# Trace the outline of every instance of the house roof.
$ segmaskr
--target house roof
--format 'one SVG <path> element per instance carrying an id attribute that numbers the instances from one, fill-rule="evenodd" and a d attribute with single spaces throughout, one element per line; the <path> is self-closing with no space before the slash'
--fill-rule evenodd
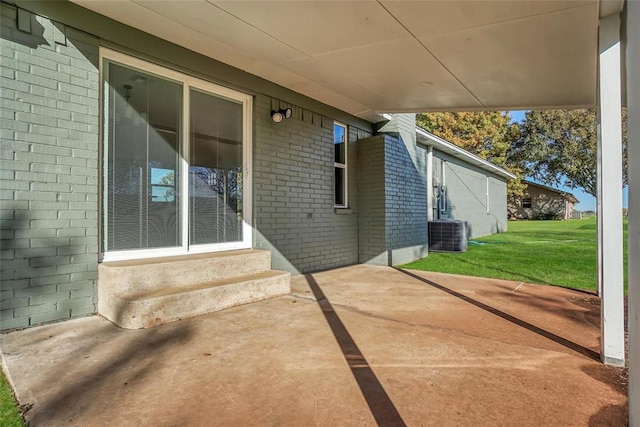
<path id="1" fill-rule="evenodd" d="M 564 191 L 548 186 L 537 183 L 528 180 L 524 180 L 522 181 L 528 185 L 537 187 L 542 188 L 546 190 L 554 192 L 558 194 L 569 201 L 573 203 L 579 203 L 579 201 L 572 193 Z"/>
<path id="2" fill-rule="evenodd" d="M 456 145 L 426 131 L 422 128 L 416 127 L 416 131 L 417 141 L 422 144 L 433 147 L 438 150 L 489 172 L 507 179 L 516 179 L 515 175 L 497 166 L 492 163 L 473 154 L 457 146 Z"/>
<path id="3" fill-rule="evenodd" d="M 297 1 L 147 1 L 133 0 L 111 1 L 71 0 L 83 7 L 280 85 L 371 122 L 380 121 L 380 112 L 401 112 L 507 110 L 559 107 L 590 107 L 595 105 L 599 18 L 621 11 L 625 0 L 491 1 Z"/>

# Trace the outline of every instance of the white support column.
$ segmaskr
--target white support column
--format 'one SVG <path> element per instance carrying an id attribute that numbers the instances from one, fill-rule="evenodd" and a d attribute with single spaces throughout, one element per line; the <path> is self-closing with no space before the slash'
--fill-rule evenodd
<path id="1" fill-rule="evenodd" d="M 427 146 L 426 161 L 426 175 L 427 209 L 427 221 L 433 221 L 434 204 L 433 199 L 433 146 Z"/>
<path id="2" fill-rule="evenodd" d="M 598 244 L 597 255 L 597 295 L 601 297 L 602 295 L 602 251 L 600 250 L 603 233 L 603 229 L 602 216 L 598 214 L 601 212 L 601 204 L 602 182 L 600 178 L 602 175 L 601 168 L 602 160 L 601 162 L 602 145 L 600 108 L 598 107 L 596 122 L 597 154 L 597 187 L 596 189 L 597 193 L 596 202 L 597 240 Z M 599 96 L 599 92 L 597 98 L 598 106 L 600 105 Z"/>
<path id="3" fill-rule="evenodd" d="M 627 9 L 627 23 L 626 27 L 627 37 L 626 55 L 627 97 L 627 121 L 629 201 L 628 234 L 628 304 L 629 316 L 628 320 L 629 350 L 629 427 L 640 427 L 640 2 L 628 1 L 626 5 Z"/>
<path id="4" fill-rule="evenodd" d="M 602 361 L 606 364 L 624 367 L 625 361 L 623 271 L 622 200 L 622 157 L 621 106 L 620 16 L 616 14 L 600 19 L 599 32 L 599 112 L 601 136 L 598 147 L 599 161 L 598 191 L 599 209 L 597 214 L 600 218 L 601 230 L 598 234 L 598 257 L 601 263 L 599 270 L 599 288 L 601 292 L 601 325 L 602 329 L 601 350 Z"/>

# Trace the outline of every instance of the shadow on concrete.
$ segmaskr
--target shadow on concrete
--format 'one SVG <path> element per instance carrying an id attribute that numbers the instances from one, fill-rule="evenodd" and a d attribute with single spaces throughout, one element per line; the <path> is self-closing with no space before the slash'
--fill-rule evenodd
<path id="1" fill-rule="evenodd" d="M 627 396 L 628 392 L 628 369 L 603 365 L 585 365 L 580 369 L 585 373 L 596 380 L 608 386 L 614 391 L 620 395 Z M 619 426 L 626 426 L 628 422 L 628 418 L 629 404 L 628 403 L 616 405 L 612 404 L 604 406 L 589 419 L 588 427 Z"/>
<path id="2" fill-rule="evenodd" d="M 582 292 L 586 295 L 582 298 L 578 297 L 570 297 L 561 300 L 540 295 L 528 293 L 508 291 L 483 291 L 482 295 L 492 300 L 498 298 L 506 298 L 528 307 L 533 307 L 541 311 L 558 316 L 575 323 L 583 325 L 587 323 L 599 330 L 600 328 L 600 304 L 598 298 L 592 292 L 577 290 L 570 288 L 563 288 L 572 291 Z M 577 308 L 568 309 L 563 301 L 568 301 Z M 555 286 L 553 285 L 531 285 L 534 286 Z"/>
<path id="3" fill-rule="evenodd" d="M 24 417 L 33 425 L 47 425 L 47 420 L 56 419 L 61 419 L 68 415 L 72 417 L 79 412 L 86 411 L 88 407 L 94 406 L 103 399 L 102 395 L 108 390 L 113 393 L 113 379 L 119 376 L 126 375 L 126 381 L 119 385 L 124 388 L 135 387 L 147 377 L 153 374 L 158 364 L 170 356 L 166 353 L 178 343 L 187 343 L 193 334 L 188 324 L 178 322 L 169 327 L 156 328 L 141 335 L 135 331 L 117 330 L 117 336 L 125 335 L 124 343 L 112 341 L 111 345 L 116 345 L 123 350 L 114 358 L 108 357 L 98 366 L 87 369 L 82 374 L 72 373 L 77 379 L 73 386 L 46 400 L 43 406 L 34 405 L 32 410 Z M 81 352 L 70 357 L 91 357 L 91 347 L 83 347 Z M 55 376 L 64 376 L 70 373 L 58 372 Z M 69 418 L 69 422 L 73 423 L 73 418 Z"/>
<path id="4" fill-rule="evenodd" d="M 536 326 L 506 313 L 474 299 L 427 279 L 402 269 L 396 268 L 396 270 L 418 280 L 482 309 L 514 324 L 555 342 L 568 348 L 593 360 L 600 361 L 600 354 L 565 338 L 559 336 Z"/>
<path id="5" fill-rule="evenodd" d="M 596 414 L 592 415 L 589 420 L 588 427 L 613 427 L 628 426 L 626 417 L 620 417 L 620 413 L 628 413 L 628 405 L 606 405 L 599 410 Z"/>
<path id="6" fill-rule="evenodd" d="M 305 278 L 316 299 L 329 326 L 334 335 L 371 412 L 379 426 L 407 426 L 381 384 L 362 353 L 319 286 L 311 274 L 306 274 Z"/>
<path id="7" fill-rule="evenodd" d="M 618 394 L 626 396 L 628 392 L 628 372 L 627 368 L 609 366 L 602 364 L 600 365 L 586 365 L 581 368 L 581 370 L 591 377 L 602 383 L 607 385 Z"/>

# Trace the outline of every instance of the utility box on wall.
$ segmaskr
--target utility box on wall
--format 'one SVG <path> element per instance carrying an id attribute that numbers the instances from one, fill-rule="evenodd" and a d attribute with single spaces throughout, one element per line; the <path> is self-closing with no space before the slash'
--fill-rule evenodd
<path id="1" fill-rule="evenodd" d="M 428 226 L 429 232 L 429 251 L 454 252 L 465 252 L 467 248 L 467 239 L 466 222 L 461 220 L 443 219 L 429 222 Z"/>

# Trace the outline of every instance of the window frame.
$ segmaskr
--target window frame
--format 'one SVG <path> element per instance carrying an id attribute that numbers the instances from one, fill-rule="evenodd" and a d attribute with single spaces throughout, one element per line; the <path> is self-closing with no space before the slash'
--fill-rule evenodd
<path id="1" fill-rule="evenodd" d="M 528 195 L 524 196 L 523 196 L 521 200 L 521 204 L 523 209 L 531 209 L 532 207 L 532 197 Z M 527 202 L 527 206 L 525 206 L 525 199 Z"/>
<path id="2" fill-rule="evenodd" d="M 348 200 L 348 140 L 349 142 L 348 133 L 348 126 L 345 124 L 334 120 L 333 127 L 333 142 L 334 150 L 333 154 L 334 160 L 334 208 L 341 209 L 348 209 L 349 205 Z M 335 126 L 343 128 L 344 132 L 344 163 L 337 162 L 335 161 L 336 135 Z M 343 190 L 343 204 L 336 203 L 337 199 L 335 177 L 335 169 L 342 169 L 344 174 L 342 190 Z"/>
<path id="3" fill-rule="evenodd" d="M 99 55 L 100 89 L 100 185 L 100 258 L 102 262 L 129 260 L 214 252 L 251 248 L 253 240 L 252 201 L 252 175 L 253 97 L 248 94 L 233 90 L 170 68 L 135 57 L 125 53 L 100 46 Z M 212 95 L 242 104 L 243 134 L 243 208 L 242 241 L 206 244 L 189 244 L 189 197 L 181 197 L 179 211 L 181 218 L 181 245 L 173 247 L 108 251 L 107 233 L 108 211 L 106 200 L 108 192 L 108 180 L 104 178 L 108 170 L 106 153 L 109 139 L 107 122 L 109 117 L 108 74 L 105 69 L 108 63 L 114 63 L 125 67 L 139 70 L 182 85 L 183 91 L 181 125 L 182 136 L 178 143 L 180 147 L 179 156 L 179 166 L 182 173 L 179 180 L 174 184 L 181 195 L 189 195 L 189 178 L 190 152 L 189 148 L 190 126 L 190 111 L 189 94 L 192 89 L 199 90 Z"/>

